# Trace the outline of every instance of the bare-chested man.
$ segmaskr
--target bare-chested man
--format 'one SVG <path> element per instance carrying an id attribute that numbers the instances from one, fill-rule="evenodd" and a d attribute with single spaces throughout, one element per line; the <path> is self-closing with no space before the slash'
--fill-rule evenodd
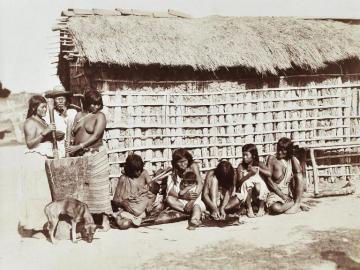
<path id="1" fill-rule="evenodd" d="M 288 138 L 281 138 L 277 144 L 277 151 L 276 156 L 269 156 L 267 160 L 267 165 L 271 173 L 271 177 L 267 177 L 266 181 L 268 186 L 271 191 L 266 201 L 266 204 L 269 210 L 270 214 L 278 214 L 285 213 L 290 214 L 297 213 L 301 208 L 305 208 L 305 206 L 301 205 L 301 200 L 304 190 L 305 185 L 299 160 L 293 155 L 293 142 Z"/>

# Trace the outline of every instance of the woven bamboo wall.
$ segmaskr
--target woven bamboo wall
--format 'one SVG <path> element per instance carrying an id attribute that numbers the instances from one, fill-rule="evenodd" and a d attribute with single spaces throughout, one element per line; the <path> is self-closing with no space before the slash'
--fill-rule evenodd
<path id="1" fill-rule="evenodd" d="M 359 127 L 352 127 L 355 111 L 359 117 L 359 111 L 354 109 L 354 96 L 358 94 L 359 85 L 347 86 L 342 85 L 262 89 L 245 90 L 240 84 L 227 82 L 210 82 L 199 88 L 196 82 L 176 84 L 172 83 L 154 89 L 144 86 L 134 90 L 126 88 L 118 89 L 111 87 L 104 83 L 101 88 L 108 122 L 105 138 L 108 148 L 111 167 L 111 177 L 118 177 L 128 152 L 131 151 L 142 156 L 149 171 L 153 171 L 170 164 L 172 150 L 183 146 L 191 151 L 195 159 L 200 162 L 203 171 L 213 168 L 221 158 L 227 158 L 235 167 L 241 161 L 241 147 L 246 143 L 256 143 L 261 157 L 275 152 L 275 146 L 278 139 L 285 136 L 292 138 L 300 147 L 337 145 L 359 142 Z"/>

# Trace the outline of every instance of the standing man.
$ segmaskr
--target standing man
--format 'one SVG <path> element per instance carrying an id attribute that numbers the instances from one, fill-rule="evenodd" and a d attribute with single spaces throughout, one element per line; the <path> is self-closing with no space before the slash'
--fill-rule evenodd
<path id="1" fill-rule="evenodd" d="M 46 98 L 54 98 L 54 118 L 56 129 L 62 131 L 65 135 L 64 140 L 58 141 L 59 155 L 60 158 L 65 157 L 65 146 L 70 145 L 71 133 L 71 128 L 73 124 L 77 111 L 69 108 L 69 99 L 72 95 L 72 93 L 65 90 L 63 86 L 59 85 L 59 86 L 54 87 L 54 89 L 46 92 L 45 95 Z M 48 113 L 45 118 L 46 122 L 50 123 Z"/>
<path id="2" fill-rule="evenodd" d="M 268 196 L 266 203 L 269 210 L 270 214 L 280 214 L 284 213 L 289 214 L 297 213 L 301 210 L 309 210 L 305 206 L 301 204 L 301 201 L 305 186 L 305 182 L 303 176 L 299 160 L 293 155 L 293 142 L 288 138 L 283 137 L 278 142 L 276 156 L 269 156 L 267 160 L 267 166 L 270 170 L 271 176 L 266 178 L 266 182 L 271 192 Z"/>

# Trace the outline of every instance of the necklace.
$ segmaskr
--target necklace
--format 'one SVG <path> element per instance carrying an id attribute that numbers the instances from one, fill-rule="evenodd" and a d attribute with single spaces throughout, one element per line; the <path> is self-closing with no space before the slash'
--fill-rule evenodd
<path id="1" fill-rule="evenodd" d="M 32 118 L 39 123 L 44 126 L 47 127 L 48 125 L 44 119 L 40 117 L 38 119 L 37 117 L 33 115 Z"/>
<path id="2" fill-rule="evenodd" d="M 86 119 L 87 118 L 93 114 L 91 113 L 87 113 L 86 115 L 81 117 L 75 122 L 74 123 L 72 127 L 72 132 L 73 136 L 75 135 L 78 125 L 81 121 Z"/>

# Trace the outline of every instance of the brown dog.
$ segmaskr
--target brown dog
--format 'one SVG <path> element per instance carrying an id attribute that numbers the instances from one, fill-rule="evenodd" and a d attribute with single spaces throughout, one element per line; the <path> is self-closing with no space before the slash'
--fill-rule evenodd
<path id="1" fill-rule="evenodd" d="M 59 220 L 59 215 L 65 215 L 71 218 L 71 238 L 73 243 L 76 243 L 76 224 L 83 221 L 84 223 L 80 231 L 82 239 L 90 243 L 92 242 L 94 234 L 97 228 L 103 228 L 95 224 L 93 218 L 90 213 L 87 205 L 81 201 L 71 198 L 67 198 L 62 200 L 58 200 L 48 204 L 44 210 L 46 216 L 48 220 L 48 226 L 47 226 L 49 233 L 51 242 L 55 243 L 54 233 Z"/>

